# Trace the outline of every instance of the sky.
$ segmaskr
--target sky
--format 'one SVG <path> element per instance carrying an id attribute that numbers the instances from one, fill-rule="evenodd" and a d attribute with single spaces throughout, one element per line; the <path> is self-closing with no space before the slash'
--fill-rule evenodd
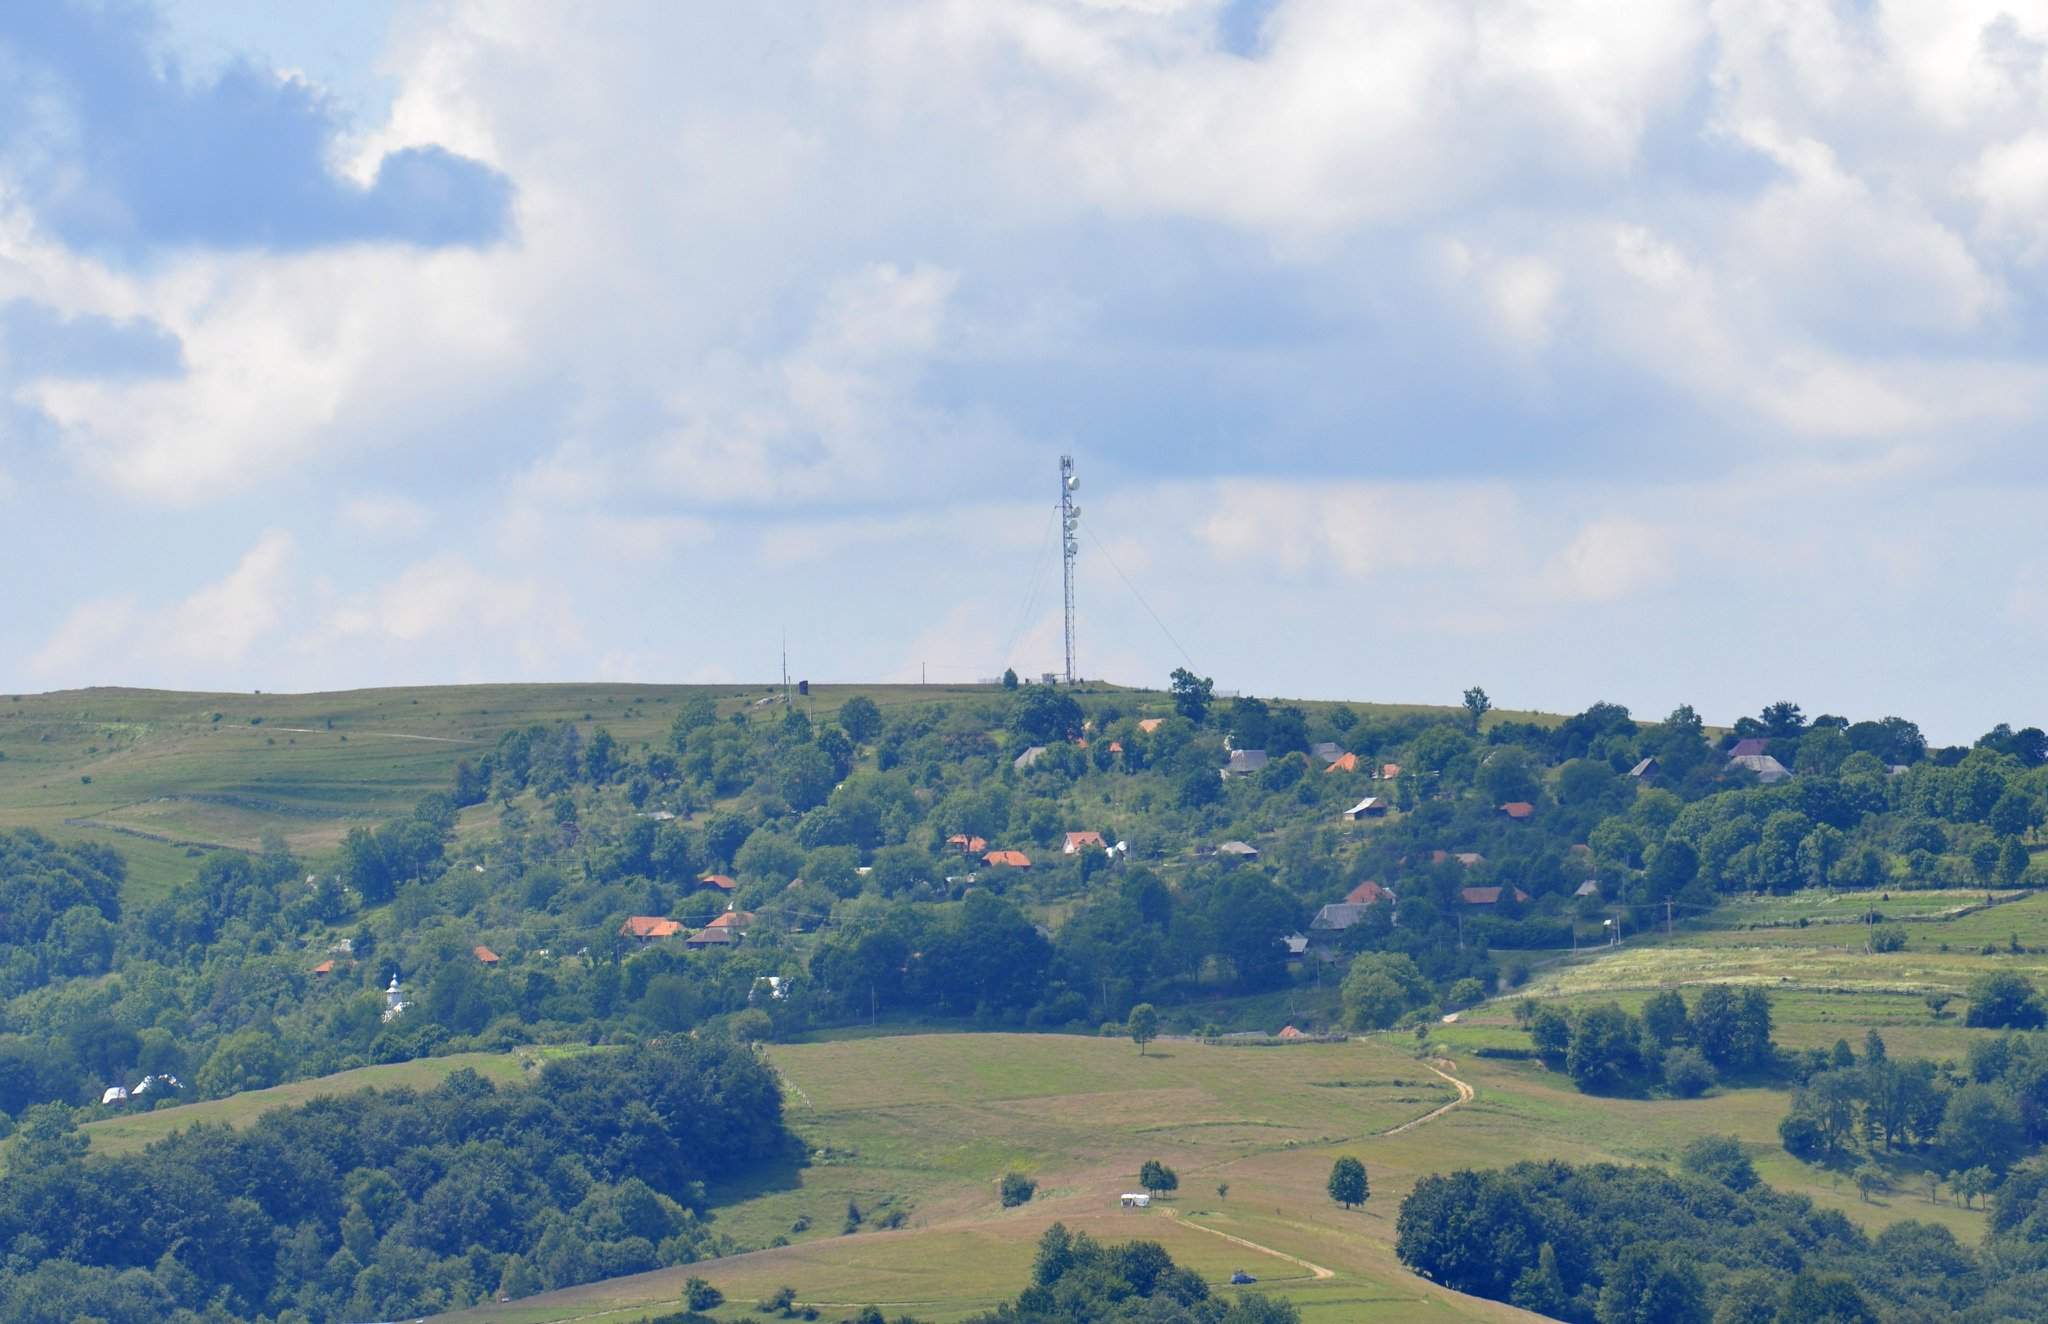
<path id="1" fill-rule="evenodd" d="M 914 0 L 757 6 L 380 0 L 312 9 L 231 0 L 54 0 L 0 16 L 0 691 L 110 684 L 279 691 L 494 680 L 770 681 L 781 665 L 816 681 L 956 681 L 1061 667 L 1056 464 L 1068 452 L 1081 474 L 1077 668 L 1084 676 L 1158 685 L 1178 665 L 1257 695 L 1444 703 L 1480 683 L 1501 707 L 1573 711 L 1606 699 L 1653 718 L 1684 702 L 1719 723 L 1781 698 L 1848 717 L 1911 716 L 1938 740 L 1969 740 L 1996 722 L 2048 724 L 2035 674 L 2048 634 L 2048 313 L 2048 3 L 1761 0 Z"/>

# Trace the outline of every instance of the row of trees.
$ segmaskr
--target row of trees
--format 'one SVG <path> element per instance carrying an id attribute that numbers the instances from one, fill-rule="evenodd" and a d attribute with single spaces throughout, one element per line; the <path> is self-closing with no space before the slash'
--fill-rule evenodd
<path id="1" fill-rule="evenodd" d="M 240 1317 L 292 1311 L 306 1321 L 408 1317 L 698 1258 L 724 1249 L 701 1219 L 704 1184 L 779 1158 L 787 1145 L 777 1080 L 749 1051 L 721 1041 L 676 1040 L 552 1061 L 530 1083 L 502 1088 L 463 1070 L 429 1092 L 364 1092 L 267 1112 L 247 1130 L 194 1127 L 129 1156 L 89 1155 L 62 1110 L 32 1109 L 15 1138 L 0 1201 L 0 1319 L 102 1318 L 111 1324 L 189 1318 L 214 1306 Z"/>
<path id="2" fill-rule="evenodd" d="M 1699 990 L 1690 1006 L 1678 990 L 1663 990 L 1647 999 L 1640 1016 L 1632 1016 L 1614 1002 L 1569 1011 L 1524 1000 L 1515 1005 L 1516 1020 L 1527 1029 L 1538 1057 L 1551 1069 L 1568 1071 L 1579 1088 L 1590 1093 L 1641 1093 L 1659 1087 L 1679 1097 L 1694 1097 L 1712 1086 L 1722 1075 L 1762 1075 L 1778 1068 L 1778 1054 L 1773 1041 L 1770 997 L 1761 989 L 1710 985 Z"/>
<path id="3" fill-rule="evenodd" d="M 1677 1175 L 1650 1168 L 1549 1162 L 1425 1177 L 1403 1203 L 1397 1221 L 1397 1254 L 1415 1270 L 1449 1287 L 1580 1324 L 1800 1324 L 1818 1320 L 1859 1324 L 2048 1319 L 2048 1298 L 2038 1291 L 2041 1245 L 2029 1239 L 2046 1182 L 2029 1179 L 2010 1210 L 2002 1194 L 1993 1216 L 1994 1238 L 1980 1251 L 1961 1245 L 1945 1227 L 1909 1221 L 1894 1224 L 1872 1239 L 1841 1215 L 1760 1184 L 1736 1142 L 1722 1137 L 1689 1147 Z"/>

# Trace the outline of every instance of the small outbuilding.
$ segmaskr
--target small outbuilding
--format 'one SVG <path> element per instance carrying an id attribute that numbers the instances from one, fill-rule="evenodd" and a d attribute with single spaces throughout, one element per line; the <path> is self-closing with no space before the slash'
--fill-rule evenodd
<path id="1" fill-rule="evenodd" d="M 1388 812 L 1388 803 L 1383 797 L 1369 796 L 1362 799 L 1344 813 L 1343 817 L 1350 821 L 1356 822 L 1369 818 L 1382 817 Z"/>
<path id="2" fill-rule="evenodd" d="M 1148 1208 L 1152 1200 L 1152 1196 L 1144 1191 L 1135 1193 L 1124 1193 L 1120 1196 L 1121 1206 L 1125 1208 Z"/>

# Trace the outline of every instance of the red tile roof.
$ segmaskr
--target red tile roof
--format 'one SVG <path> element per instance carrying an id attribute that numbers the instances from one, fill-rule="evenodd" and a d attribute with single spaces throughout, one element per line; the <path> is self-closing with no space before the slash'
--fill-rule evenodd
<path id="1" fill-rule="evenodd" d="M 1499 806 L 1500 811 L 1512 820 L 1523 820 L 1532 817 L 1534 812 L 1534 807 L 1530 802 L 1506 802 Z"/>
<path id="2" fill-rule="evenodd" d="M 681 923 L 673 919 L 649 916 L 630 916 L 624 922 L 619 931 L 622 936 L 646 939 L 671 937 L 683 930 Z"/>
<path id="3" fill-rule="evenodd" d="M 737 883 L 733 878 L 720 874 L 709 874 L 699 879 L 700 886 L 715 888 L 719 890 L 729 892 L 736 889 Z"/>
<path id="4" fill-rule="evenodd" d="M 1084 847 L 1105 848 L 1106 844 L 1099 832 L 1091 831 L 1070 832 L 1065 833 L 1064 853 L 1071 854 L 1077 853 Z"/>
<path id="5" fill-rule="evenodd" d="M 1027 869 L 1032 867 L 1030 859 L 1025 853 L 1015 850 L 992 850 L 982 857 L 985 865 L 1021 868 Z"/>
<path id="6" fill-rule="evenodd" d="M 316 975 L 325 975 L 331 973 L 334 969 L 335 964 L 332 959 L 324 960 L 313 968 L 311 972 Z"/>
<path id="7" fill-rule="evenodd" d="M 500 959 L 498 955 L 486 946 L 478 945 L 473 948 L 473 954 L 479 962 L 488 965 L 493 965 L 498 963 Z"/>
<path id="8" fill-rule="evenodd" d="M 731 928 L 743 930 L 750 925 L 755 916 L 750 912 L 727 911 L 714 918 L 707 927 L 716 928 Z"/>
<path id="9" fill-rule="evenodd" d="M 1401 772 L 1401 765 L 1394 763 L 1387 763 L 1382 765 L 1380 774 L 1383 779 L 1392 779 L 1398 777 Z"/>
<path id="10" fill-rule="evenodd" d="M 1391 891 L 1382 887 L 1375 881 L 1367 880 L 1354 887 L 1344 898 L 1347 903 L 1372 905 L 1383 899 L 1390 899 L 1394 896 Z"/>
<path id="11" fill-rule="evenodd" d="M 966 853 L 979 854 L 987 851 L 988 843 L 984 837 L 961 834 L 954 834 L 946 839 L 948 845 L 957 847 Z"/>
<path id="12" fill-rule="evenodd" d="M 1357 753 L 1346 753 L 1330 763 L 1326 768 L 1324 773 L 1355 772 L 1359 767 L 1359 759 Z"/>
<path id="13" fill-rule="evenodd" d="M 1302 1039 L 1309 1036 L 1291 1024 L 1284 1027 L 1278 1034 L 1278 1038 L 1286 1040 Z"/>

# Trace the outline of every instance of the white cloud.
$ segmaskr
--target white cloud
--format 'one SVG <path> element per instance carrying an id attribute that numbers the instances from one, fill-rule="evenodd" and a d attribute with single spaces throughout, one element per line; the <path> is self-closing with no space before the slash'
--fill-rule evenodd
<path id="1" fill-rule="evenodd" d="M 207 663 L 238 663 L 255 643 L 271 633 L 284 618 L 294 544 L 289 534 L 274 530 L 263 535 L 226 577 L 196 592 L 172 610 L 163 624 L 163 646 L 173 655 Z"/>
<path id="2" fill-rule="evenodd" d="M 1544 577 L 1547 586 L 1562 598 L 1601 602 L 1612 601 L 1664 582 L 1670 575 L 1668 540 L 1662 530 L 1630 518 L 1599 518 L 1586 523 L 1549 562 Z"/>
<path id="3" fill-rule="evenodd" d="M 86 601 L 73 608 L 28 662 L 28 674 L 67 688 L 119 677 L 123 659 L 115 649 L 126 638 L 140 614 L 135 597 L 124 595 Z"/>
<path id="4" fill-rule="evenodd" d="M 432 512 L 424 502 L 403 495 L 380 494 L 351 497 L 342 504 L 339 514 L 342 524 L 357 532 L 379 539 L 410 539 L 426 531 L 433 521 Z"/>

